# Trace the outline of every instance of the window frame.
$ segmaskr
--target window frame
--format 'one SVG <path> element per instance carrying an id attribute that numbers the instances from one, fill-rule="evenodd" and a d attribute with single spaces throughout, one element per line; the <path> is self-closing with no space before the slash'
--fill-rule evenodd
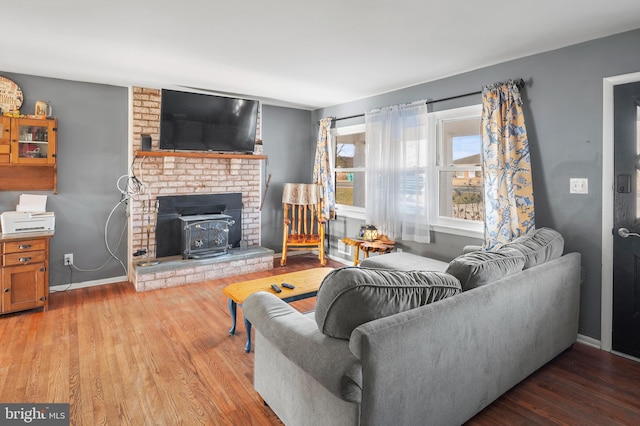
<path id="1" fill-rule="evenodd" d="M 482 104 L 475 105 L 432 112 L 435 123 L 432 129 L 435 134 L 431 135 L 436 142 L 435 177 L 432 183 L 432 191 L 435 195 L 435 201 L 433 205 L 434 210 L 432 215 L 433 219 L 431 226 L 434 231 L 476 238 L 483 238 L 484 232 L 484 221 L 476 221 L 454 218 L 440 215 L 440 204 L 441 194 L 443 187 L 440 182 L 441 172 L 461 172 L 465 171 L 482 173 L 482 166 L 453 166 L 443 164 L 443 158 L 445 150 L 445 139 L 443 131 L 444 123 L 448 121 L 460 120 L 477 117 L 481 119 L 482 109 Z M 448 194 L 451 190 L 445 190 Z"/>
<path id="2" fill-rule="evenodd" d="M 337 172 L 362 172 L 365 180 L 365 189 L 366 187 L 366 167 L 338 168 L 335 164 L 335 158 L 337 146 L 337 137 L 340 136 L 362 133 L 366 133 L 366 123 L 361 124 L 332 128 L 330 132 L 330 149 L 331 155 L 330 161 L 331 175 L 334 180 L 334 188 L 337 183 L 335 180 L 335 176 Z M 366 209 L 363 207 L 358 207 L 341 204 L 336 203 L 336 209 L 337 213 L 346 217 L 361 220 L 366 220 Z M 366 153 L 365 155 L 365 165 L 366 163 Z"/>

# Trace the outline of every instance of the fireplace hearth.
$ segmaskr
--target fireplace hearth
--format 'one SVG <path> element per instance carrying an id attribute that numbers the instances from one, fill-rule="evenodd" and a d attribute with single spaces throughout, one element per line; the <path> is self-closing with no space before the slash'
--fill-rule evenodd
<path id="1" fill-rule="evenodd" d="M 177 255 L 181 255 L 185 258 L 190 257 L 194 254 L 205 258 L 205 245 L 212 250 L 209 255 L 224 254 L 226 248 L 239 247 L 242 236 L 242 193 L 224 193 L 222 194 L 207 194 L 168 196 L 159 196 L 156 229 L 156 257 L 159 258 Z M 200 229 L 194 227 L 190 232 L 194 237 L 194 241 L 183 242 L 186 233 L 185 226 L 192 221 L 187 218 L 199 217 L 195 222 L 206 222 L 199 225 Z M 188 253 L 185 254 L 187 243 L 189 247 Z M 220 248 L 213 247 L 220 242 Z M 217 218 L 222 223 L 214 223 Z M 205 220 L 206 216 L 213 216 Z"/>

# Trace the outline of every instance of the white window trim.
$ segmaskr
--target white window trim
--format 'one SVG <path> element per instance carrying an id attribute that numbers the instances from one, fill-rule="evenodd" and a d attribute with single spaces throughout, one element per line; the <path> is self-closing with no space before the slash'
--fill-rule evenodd
<path id="1" fill-rule="evenodd" d="M 445 217 L 438 215 L 436 203 L 433 203 L 435 210 L 433 217 L 436 219 L 431 223 L 431 230 L 435 232 L 480 239 L 484 239 L 484 223 Z M 441 111 L 432 113 L 436 120 L 443 120 L 455 118 L 463 119 L 480 115 L 482 108 L 480 104 L 471 106 Z M 340 127 L 331 129 L 330 147 L 332 154 L 330 160 L 330 164 L 333 177 L 335 173 L 334 161 L 336 136 L 366 132 L 366 125 L 364 124 Z M 358 220 L 366 220 L 366 209 L 346 205 L 336 204 L 336 210 L 338 215 Z M 435 190 L 439 192 L 439 182 L 434 182 Z M 469 167 L 470 170 L 481 170 L 481 167 Z M 439 136 L 433 133 L 432 137 L 436 140 L 440 140 Z M 440 131 L 440 126 L 434 126 L 434 131 Z M 440 194 L 436 192 L 436 201 Z M 440 169 L 444 170 L 447 168 L 443 167 Z"/>
<path id="2" fill-rule="evenodd" d="M 440 185 L 439 181 L 440 171 L 455 171 L 463 169 L 468 170 L 482 170 L 481 167 L 474 166 L 464 167 L 454 167 L 442 166 L 442 148 L 441 144 L 443 139 L 442 133 L 442 121 L 454 119 L 463 119 L 480 116 L 482 112 L 482 105 L 478 104 L 470 106 L 445 110 L 432 113 L 436 123 L 433 127 L 434 134 L 432 136 L 437 143 L 436 178 L 432 183 L 436 202 L 433 203 L 434 212 L 432 216 L 434 219 L 431 224 L 431 229 L 436 232 L 456 235 L 480 239 L 484 238 L 484 222 L 458 219 L 439 215 L 439 208 L 437 200 L 440 200 Z"/>
<path id="3" fill-rule="evenodd" d="M 366 126 L 364 123 L 357 125 L 347 126 L 331 129 L 330 138 L 331 157 L 330 161 L 332 179 L 335 175 L 335 151 L 336 147 L 335 144 L 337 136 L 348 135 L 358 133 L 366 133 Z M 336 211 L 338 215 L 359 220 L 366 220 L 366 212 L 365 208 L 346 205 L 336 203 Z M 356 168 L 340 169 L 343 171 L 364 171 L 364 169 Z"/>

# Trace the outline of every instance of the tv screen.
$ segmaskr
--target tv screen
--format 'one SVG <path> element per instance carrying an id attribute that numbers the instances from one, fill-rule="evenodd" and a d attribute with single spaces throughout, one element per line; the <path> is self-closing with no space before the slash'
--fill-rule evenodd
<path id="1" fill-rule="evenodd" d="M 254 149 L 258 111 L 258 101 L 162 89 L 159 148 L 167 150 L 194 150 L 203 151 L 252 153 Z"/>

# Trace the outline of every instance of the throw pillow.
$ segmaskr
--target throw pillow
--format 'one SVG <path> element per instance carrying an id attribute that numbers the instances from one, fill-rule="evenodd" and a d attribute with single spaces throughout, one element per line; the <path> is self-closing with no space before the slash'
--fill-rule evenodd
<path id="1" fill-rule="evenodd" d="M 538 228 L 530 234 L 520 237 L 513 241 L 502 246 L 498 251 L 509 248 L 520 251 L 525 257 L 525 263 L 523 269 L 527 269 L 554 259 L 558 258 L 563 255 L 564 245 L 564 239 L 560 233 L 550 228 Z"/>
<path id="2" fill-rule="evenodd" d="M 348 340 L 353 330 L 361 324 L 421 306 L 458 294 L 461 290 L 460 282 L 453 276 L 441 272 L 421 271 L 404 271 L 350 267 L 344 267 L 330 272 L 324 279 L 318 291 L 315 312 L 316 322 L 322 333 L 335 338 Z"/>
<path id="3" fill-rule="evenodd" d="M 485 284 L 495 281 L 505 276 L 518 272 L 522 270 L 525 262 L 525 258 L 523 254 L 514 249 L 505 248 L 504 250 L 492 252 L 480 251 L 476 251 L 459 256 L 450 262 L 448 267 L 445 272 L 455 276 L 461 283 L 463 291 L 478 287 Z"/>

